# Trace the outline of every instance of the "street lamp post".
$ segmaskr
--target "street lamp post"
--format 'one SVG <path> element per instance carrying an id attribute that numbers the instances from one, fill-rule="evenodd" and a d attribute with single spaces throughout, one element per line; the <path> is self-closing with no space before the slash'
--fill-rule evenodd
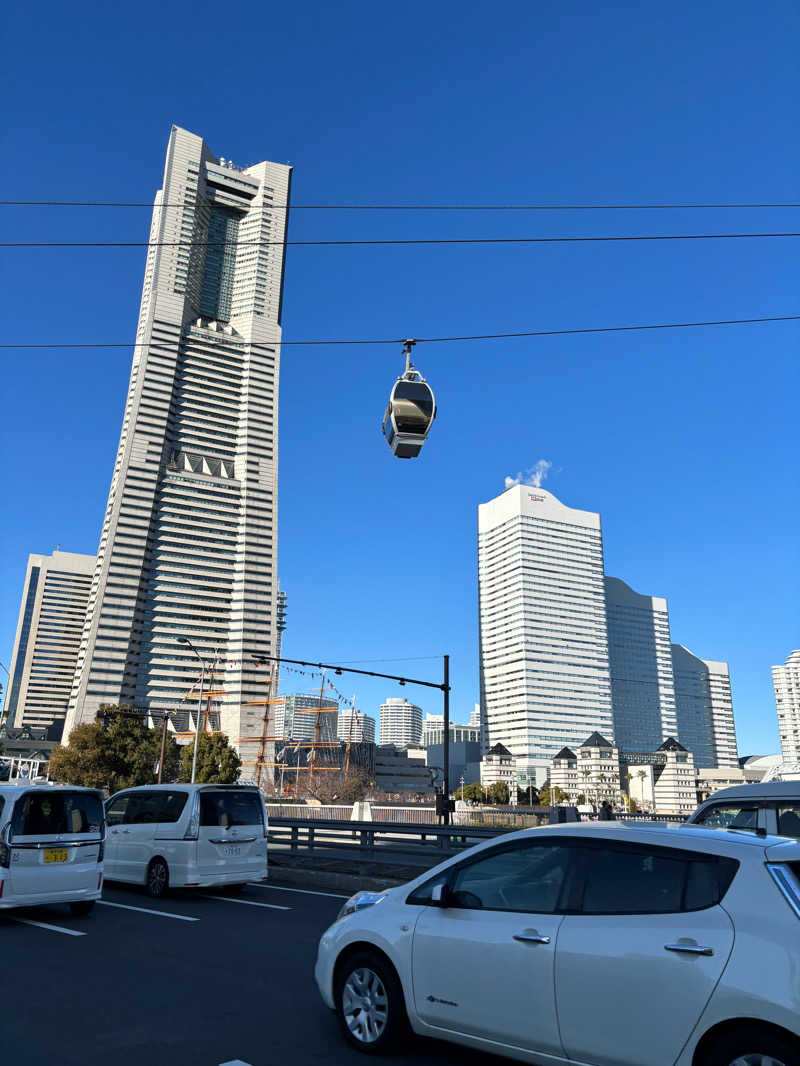
<path id="1" fill-rule="evenodd" d="M 10 682 L 10 675 L 6 666 L 0 662 L 0 668 L 2 668 L 6 675 L 7 681 L 7 685 L 5 691 L 5 698 L 4 698 L 2 711 L 0 711 L 0 727 L 2 727 L 3 721 L 7 707 L 8 698 L 9 698 L 8 682 Z M 0 685 L 0 694 L 2 694 L 2 685 Z"/>
<path id="2" fill-rule="evenodd" d="M 176 638 L 179 643 L 186 644 L 190 647 L 201 664 L 201 676 L 195 735 L 192 766 L 191 783 L 195 783 L 200 723 L 200 719 L 202 711 L 202 699 L 204 683 L 205 667 L 205 663 L 195 647 L 187 637 L 180 636 Z"/>

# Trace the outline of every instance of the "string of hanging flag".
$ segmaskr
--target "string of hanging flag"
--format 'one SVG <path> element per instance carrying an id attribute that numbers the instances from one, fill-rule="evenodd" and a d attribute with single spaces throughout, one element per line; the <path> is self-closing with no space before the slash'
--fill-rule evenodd
<path id="1" fill-rule="evenodd" d="M 216 666 L 234 666 L 238 667 L 245 666 L 255 669 L 270 671 L 273 667 L 268 663 L 255 662 L 251 659 L 242 660 L 238 659 L 225 659 L 221 658 L 216 660 Z M 282 672 L 311 678 L 315 680 L 321 680 L 324 674 L 320 671 L 315 669 L 303 669 L 283 664 Z M 353 698 L 345 696 L 330 680 L 326 678 L 326 688 L 333 692 L 340 703 L 353 710 L 357 709 Z"/>

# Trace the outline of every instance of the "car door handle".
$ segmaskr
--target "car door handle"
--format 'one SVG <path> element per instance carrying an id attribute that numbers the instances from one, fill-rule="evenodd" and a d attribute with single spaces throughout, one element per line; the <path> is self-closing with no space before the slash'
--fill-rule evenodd
<path id="1" fill-rule="evenodd" d="M 526 942 L 544 944 L 549 944 L 552 939 L 548 936 L 542 936 L 535 930 L 523 930 L 522 932 L 513 935 L 513 940 L 521 942 Z"/>
<path id="2" fill-rule="evenodd" d="M 714 953 L 713 948 L 696 944 L 686 943 L 665 944 L 665 950 L 681 953 L 686 953 L 707 956 L 712 956 Z"/>

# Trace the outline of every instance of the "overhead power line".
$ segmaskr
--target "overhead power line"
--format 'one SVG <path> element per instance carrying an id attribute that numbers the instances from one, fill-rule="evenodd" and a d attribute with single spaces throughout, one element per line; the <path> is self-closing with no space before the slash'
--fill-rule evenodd
<path id="1" fill-rule="evenodd" d="M 475 238 L 369 239 L 345 240 L 303 240 L 205 241 L 69 242 L 0 242 L 0 247 L 7 248 L 138 248 L 161 247 L 201 247 L 336 246 L 425 245 L 543 244 L 582 243 L 683 241 L 777 238 L 800 238 L 800 232 L 760 232 L 756 233 L 714 233 L 692 234 L 531 237 Z"/>
<path id="2" fill-rule="evenodd" d="M 754 317 L 749 318 L 617 326 L 510 332 L 475 335 L 424 337 L 416 338 L 417 343 L 433 343 L 522 338 L 632 332 L 637 331 L 658 330 L 800 321 L 800 315 Z M 0 343 L 0 349 L 22 350 L 37 349 L 129 349 L 150 346 L 152 342 L 54 342 L 50 343 Z M 258 342 L 258 346 L 306 346 L 339 345 L 395 345 L 404 343 L 404 338 L 381 338 L 377 339 L 347 339 L 295 340 L 268 342 Z M 246 346 L 253 343 L 224 336 L 225 344 Z"/>
<path id="3" fill-rule="evenodd" d="M 634 204 L 383 204 L 265 204 L 256 207 L 262 210 L 274 210 L 403 211 L 611 211 L 634 210 L 688 210 L 779 209 L 800 207 L 800 203 L 789 202 L 777 203 L 656 203 Z M 154 202 L 84 201 L 66 201 L 50 200 L 30 201 L 0 200 L 0 206 L 25 207 L 52 207 L 153 208 Z M 159 208 L 173 208 L 194 207 L 192 202 L 159 204 Z"/>

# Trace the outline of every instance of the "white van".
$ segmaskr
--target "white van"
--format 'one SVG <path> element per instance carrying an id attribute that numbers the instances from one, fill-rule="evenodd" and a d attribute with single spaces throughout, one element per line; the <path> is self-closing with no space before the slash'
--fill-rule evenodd
<path id="1" fill-rule="evenodd" d="M 102 893 L 105 826 L 102 794 L 98 790 L 45 784 L 30 786 L 0 786 L 0 908 L 6 908 L 67 902 L 76 916 L 88 914 Z"/>
<path id="2" fill-rule="evenodd" d="M 777 835 L 800 839 L 800 781 L 775 781 L 766 783 L 735 786 L 717 792 L 700 804 L 687 822 L 712 828 L 735 829 L 770 835 Z"/>
<path id="3" fill-rule="evenodd" d="M 149 896 L 162 897 L 169 887 L 204 887 L 241 884 L 267 879 L 267 812 L 261 793 L 255 786 L 174 784 L 141 786 L 117 792 L 106 803 L 107 834 L 105 872 L 106 879 L 145 885 Z"/>

